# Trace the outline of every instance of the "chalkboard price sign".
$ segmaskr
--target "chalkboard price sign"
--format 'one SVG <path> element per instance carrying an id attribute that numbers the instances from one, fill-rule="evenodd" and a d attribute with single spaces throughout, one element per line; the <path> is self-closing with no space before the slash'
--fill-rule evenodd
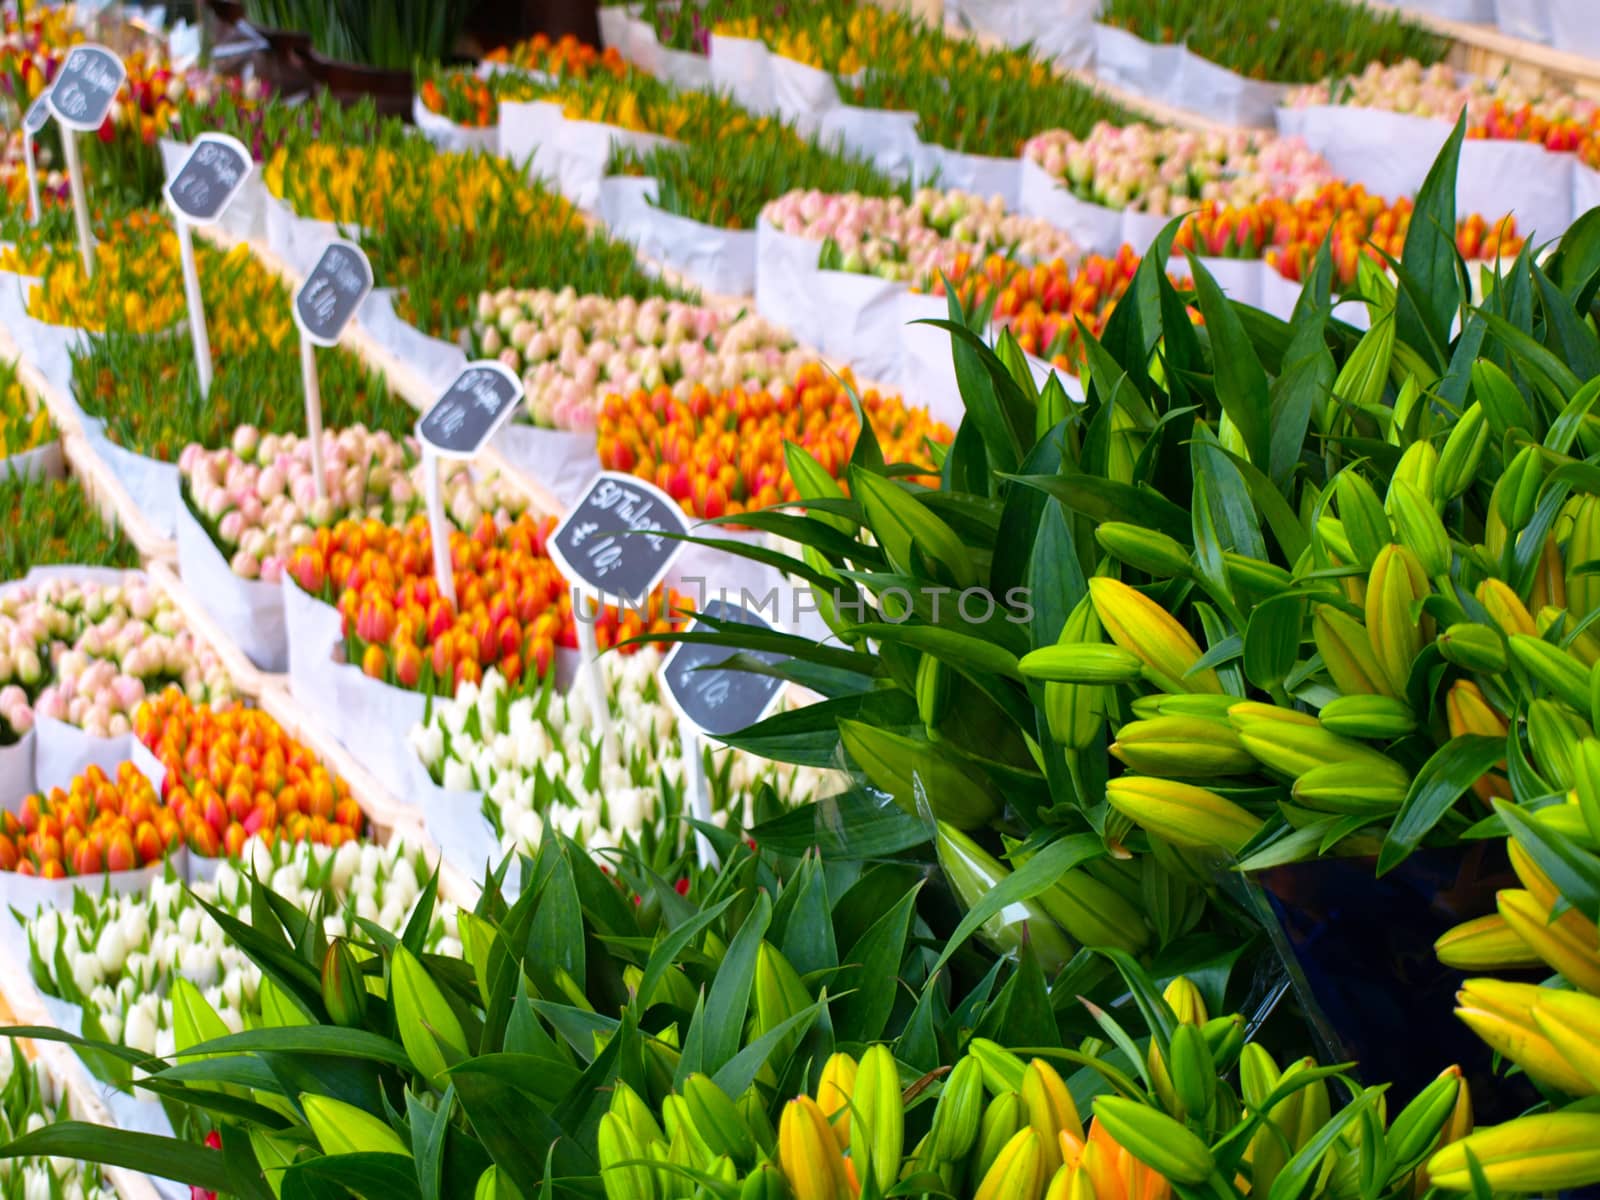
<path id="1" fill-rule="evenodd" d="M 24 117 L 24 130 L 28 137 L 35 138 L 48 124 L 52 116 L 49 99 L 50 94 L 48 90 L 39 95 L 28 108 Z"/>
<path id="2" fill-rule="evenodd" d="M 295 295 L 293 313 L 298 327 L 313 344 L 324 346 L 336 345 L 348 323 L 372 290 L 374 281 L 369 261 L 359 246 L 347 240 L 337 239 L 327 245 L 317 263 Z"/>
<path id="3" fill-rule="evenodd" d="M 719 666 L 736 652 L 728 646 L 693 643 L 678 643 L 662 664 L 670 702 L 679 715 L 704 734 L 718 737 L 734 733 L 764 718 L 777 700 L 785 684 L 780 678 Z M 758 615 L 741 605 L 715 599 L 705 604 L 702 614 L 723 621 L 735 621 L 763 629 L 772 628 Z M 770 664 L 784 661 L 786 656 L 777 653 L 743 651 L 748 657 Z M 712 632 L 714 627 L 698 619 L 688 628 L 691 633 Z"/>
<path id="4" fill-rule="evenodd" d="M 676 536 L 687 532 L 687 521 L 679 505 L 662 490 L 633 476 L 617 472 L 601 472 L 557 528 L 547 545 L 550 555 L 565 576 L 593 594 L 617 597 L 634 605 L 641 604 L 663 578 L 683 544 Z"/>
<path id="5" fill-rule="evenodd" d="M 255 166 L 246 147 L 236 139 L 226 134 L 207 132 L 198 137 L 185 161 L 166 186 L 165 193 L 169 203 L 178 215 L 192 224 L 201 225 L 209 224 L 220 218 L 243 186 Z"/>
<path id="6" fill-rule="evenodd" d="M 65 127 L 82 132 L 97 131 L 104 121 L 126 76 L 126 68 L 118 56 L 104 46 L 86 43 L 73 47 L 48 92 L 50 108 Z"/>
<path id="7" fill-rule="evenodd" d="M 498 360 L 479 360 L 469 364 L 417 424 L 417 434 L 420 440 L 442 457 L 464 459 L 474 458 L 504 423 L 511 418 L 524 396 L 520 378 Z"/>

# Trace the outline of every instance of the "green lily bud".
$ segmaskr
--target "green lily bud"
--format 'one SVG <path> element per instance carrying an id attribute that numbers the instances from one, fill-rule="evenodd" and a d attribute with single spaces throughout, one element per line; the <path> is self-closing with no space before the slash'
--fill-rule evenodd
<path id="1" fill-rule="evenodd" d="M 1529 634 L 1513 634 L 1509 640 L 1510 656 L 1525 672 L 1554 696 L 1578 711 L 1588 711 L 1590 696 L 1590 673 L 1572 656 L 1560 648 Z"/>
<path id="2" fill-rule="evenodd" d="M 695 1072 L 686 1079 L 683 1086 L 683 1104 L 690 1122 L 713 1156 L 723 1156 L 746 1168 L 754 1161 L 757 1149 L 753 1134 L 733 1101 L 707 1076 Z"/>
<path id="3" fill-rule="evenodd" d="M 1137 655 L 1113 645 L 1086 642 L 1070 645 L 1058 645 L 1040 648 L 1022 657 L 1019 664 L 1022 674 L 1030 678 L 1066 683 L 1106 685 L 1135 683 L 1140 679 L 1143 664 Z"/>
<path id="4" fill-rule="evenodd" d="M 411 1157 L 411 1149 L 386 1122 L 355 1105 L 326 1096 L 303 1093 L 300 1097 L 300 1104 L 309 1127 L 325 1154 L 336 1155 L 367 1153 L 389 1153 Z"/>
<path id="5" fill-rule="evenodd" d="M 1443 502 L 1451 501 L 1467 490 L 1477 476 L 1479 466 L 1487 447 L 1491 432 L 1487 424 L 1482 407 L 1476 402 L 1467 408 L 1448 436 L 1441 452 L 1437 475 L 1439 499 Z"/>
<path id="6" fill-rule="evenodd" d="M 1104 522 L 1095 529 L 1095 538 L 1109 554 L 1127 564 L 1156 577 L 1187 577 L 1193 572 L 1190 556 L 1182 545 L 1168 535 L 1141 526 L 1123 522 Z"/>
<path id="7" fill-rule="evenodd" d="M 321 982 L 323 1003 L 334 1023 L 347 1028 L 360 1028 L 364 1023 L 367 1000 L 367 992 L 363 977 L 344 939 L 335 937 L 330 943 L 323 960 Z"/>
<path id="8" fill-rule="evenodd" d="M 1453 664 L 1469 670 L 1497 674 L 1505 671 L 1507 666 L 1506 647 L 1502 634 L 1488 626 L 1476 623 L 1464 622 L 1449 626 L 1436 640 L 1442 656 Z"/>
<path id="9" fill-rule="evenodd" d="M 1356 738 L 1398 738 L 1416 729 L 1415 718 L 1409 706 L 1399 700 L 1377 695 L 1351 695 L 1339 697 L 1325 705 L 1317 717 L 1326 729 L 1341 736 Z"/>
<path id="10" fill-rule="evenodd" d="M 402 945 L 394 949 L 390 967 L 392 1000 L 402 1043 L 416 1070 L 438 1086 L 450 1061 L 445 1053 L 448 1049 L 451 1058 L 465 1058 L 470 1052 L 465 1034 L 454 1011 L 421 962 Z"/>
<path id="11" fill-rule="evenodd" d="M 1182 1113 L 1191 1119 L 1204 1122 L 1212 1111 L 1216 1090 L 1216 1071 L 1213 1057 L 1200 1027 L 1181 1023 L 1172 1035 L 1169 1050 L 1169 1071 L 1174 1091 Z"/>
<path id="12" fill-rule="evenodd" d="M 1102 1095 L 1093 1100 L 1095 1116 L 1115 1141 L 1145 1165 L 1175 1183 L 1197 1186 L 1205 1182 L 1216 1167 L 1209 1147 L 1195 1134 L 1171 1116 L 1125 1097 Z"/>

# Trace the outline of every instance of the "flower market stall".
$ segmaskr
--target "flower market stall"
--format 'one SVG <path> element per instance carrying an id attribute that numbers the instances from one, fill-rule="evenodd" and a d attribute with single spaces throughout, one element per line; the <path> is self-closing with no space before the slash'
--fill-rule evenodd
<path id="1" fill-rule="evenodd" d="M 866 0 L 637 0 L 601 6 L 602 45 L 546 34 L 494 49 L 468 37 L 468 3 L 202 2 L 191 11 L 8 2 L 0 16 L 0 1034 L 0 1198 L 555 1200 L 1406 1200 L 1587 1195 L 1600 1181 L 1600 150 L 1600 62 L 1564 5 L 1172 0 L 880 4 Z"/>

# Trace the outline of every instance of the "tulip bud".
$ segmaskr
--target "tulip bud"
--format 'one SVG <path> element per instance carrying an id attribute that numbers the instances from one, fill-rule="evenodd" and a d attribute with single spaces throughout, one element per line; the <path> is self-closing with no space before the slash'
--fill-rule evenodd
<path id="1" fill-rule="evenodd" d="M 1519 633 L 1511 636 L 1509 642 L 1512 660 L 1518 666 L 1555 697 L 1579 712 L 1588 712 L 1590 697 L 1590 673 L 1572 656 L 1560 648 L 1537 637 Z"/>
<path id="2" fill-rule="evenodd" d="M 607 1200 L 654 1200 L 656 1193 L 653 1168 L 639 1164 L 648 1154 L 626 1122 L 609 1112 L 600 1118 L 597 1136 L 597 1150 L 601 1180 Z"/>
<path id="3" fill-rule="evenodd" d="M 849 1148 L 851 1123 L 850 1099 L 854 1092 L 858 1067 L 854 1059 L 842 1052 L 836 1052 L 825 1062 L 817 1088 L 817 1101 L 822 1112 L 829 1118 L 842 1151 Z"/>
<path id="4" fill-rule="evenodd" d="M 1000 1150 L 987 1170 L 982 1174 L 980 1183 L 974 1194 L 974 1200 L 1031 1200 L 1038 1195 L 1045 1176 L 1042 1141 L 1033 1128 L 1024 1126 Z"/>
<path id="5" fill-rule="evenodd" d="M 1408 548 L 1390 544 L 1381 550 L 1373 563 L 1368 582 L 1366 608 L 1366 624 L 1374 655 L 1389 684 L 1390 695 L 1404 696 L 1413 663 L 1431 634 L 1427 628 L 1431 623 L 1426 617 L 1417 615 L 1419 602 L 1432 591 L 1420 562 Z"/>
<path id="6" fill-rule="evenodd" d="M 1142 662 L 1137 655 L 1120 647 L 1087 642 L 1050 646 L 1030 652 L 1020 660 L 1019 668 L 1025 677 L 1049 681 L 1083 685 L 1123 684 L 1136 682 L 1141 678 Z"/>
<path id="7" fill-rule="evenodd" d="M 1542 961 L 1510 926 L 1502 915 L 1496 912 L 1457 925 L 1438 938 L 1434 945 L 1435 953 L 1441 963 L 1454 969 L 1465 971 L 1480 971 L 1535 966 Z"/>
<path id="8" fill-rule="evenodd" d="M 758 1151 L 752 1132 L 734 1103 L 719 1086 L 706 1076 L 696 1073 L 686 1079 L 683 1086 L 683 1101 L 688 1119 L 713 1157 L 725 1156 L 746 1170 L 753 1162 Z"/>

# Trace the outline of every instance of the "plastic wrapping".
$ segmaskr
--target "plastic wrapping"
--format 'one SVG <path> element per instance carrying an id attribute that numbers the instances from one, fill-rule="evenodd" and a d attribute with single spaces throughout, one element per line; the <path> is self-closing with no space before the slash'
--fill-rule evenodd
<path id="1" fill-rule="evenodd" d="M 992 37 L 1013 46 L 1031 44 L 1038 54 L 1065 68 L 1083 68 L 1092 65 L 1095 48 L 1094 19 L 1100 8 L 1098 0 L 946 0 L 946 11 L 975 32 Z"/>
<path id="2" fill-rule="evenodd" d="M 655 180 L 624 176 L 604 179 L 601 189 L 601 213 L 612 235 L 635 245 L 640 254 L 677 271 L 702 290 L 715 295 L 741 297 L 755 291 L 758 234 L 752 230 L 726 230 L 660 210 L 654 206 Z"/>
<path id="3" fill-rule="evenodd" d="M 241 578 L 232 571 L 227 560 L 180 497 L 176 507 L 175 525 L 178 569 L 180 576 L 205 612 L 255 666 L 266 672 L 281 673 L 288 668 L 288 649 L 282 592 L 279 584 Z"/>
<path id="4" fill-rule="evenodd" d="M 563 508 L 570 507 L 586 492 L 600 468 L 596 447 L 596 434 L 592 431 L 578 432 L 550 429 L 513 421 L 502 428 L 492 442 L 509 466 L 540 484 Z"/>
<path id="5" fill-rule="evenodd" d="M 1548 8 L 1547 17 L 1552 47 L 1562 52 L 1582 55 L 1592 58 L 1600 58 L 1600 24 L 1596 20 L 1596 10 L 1592 0 L 1543 0 Z"/>

